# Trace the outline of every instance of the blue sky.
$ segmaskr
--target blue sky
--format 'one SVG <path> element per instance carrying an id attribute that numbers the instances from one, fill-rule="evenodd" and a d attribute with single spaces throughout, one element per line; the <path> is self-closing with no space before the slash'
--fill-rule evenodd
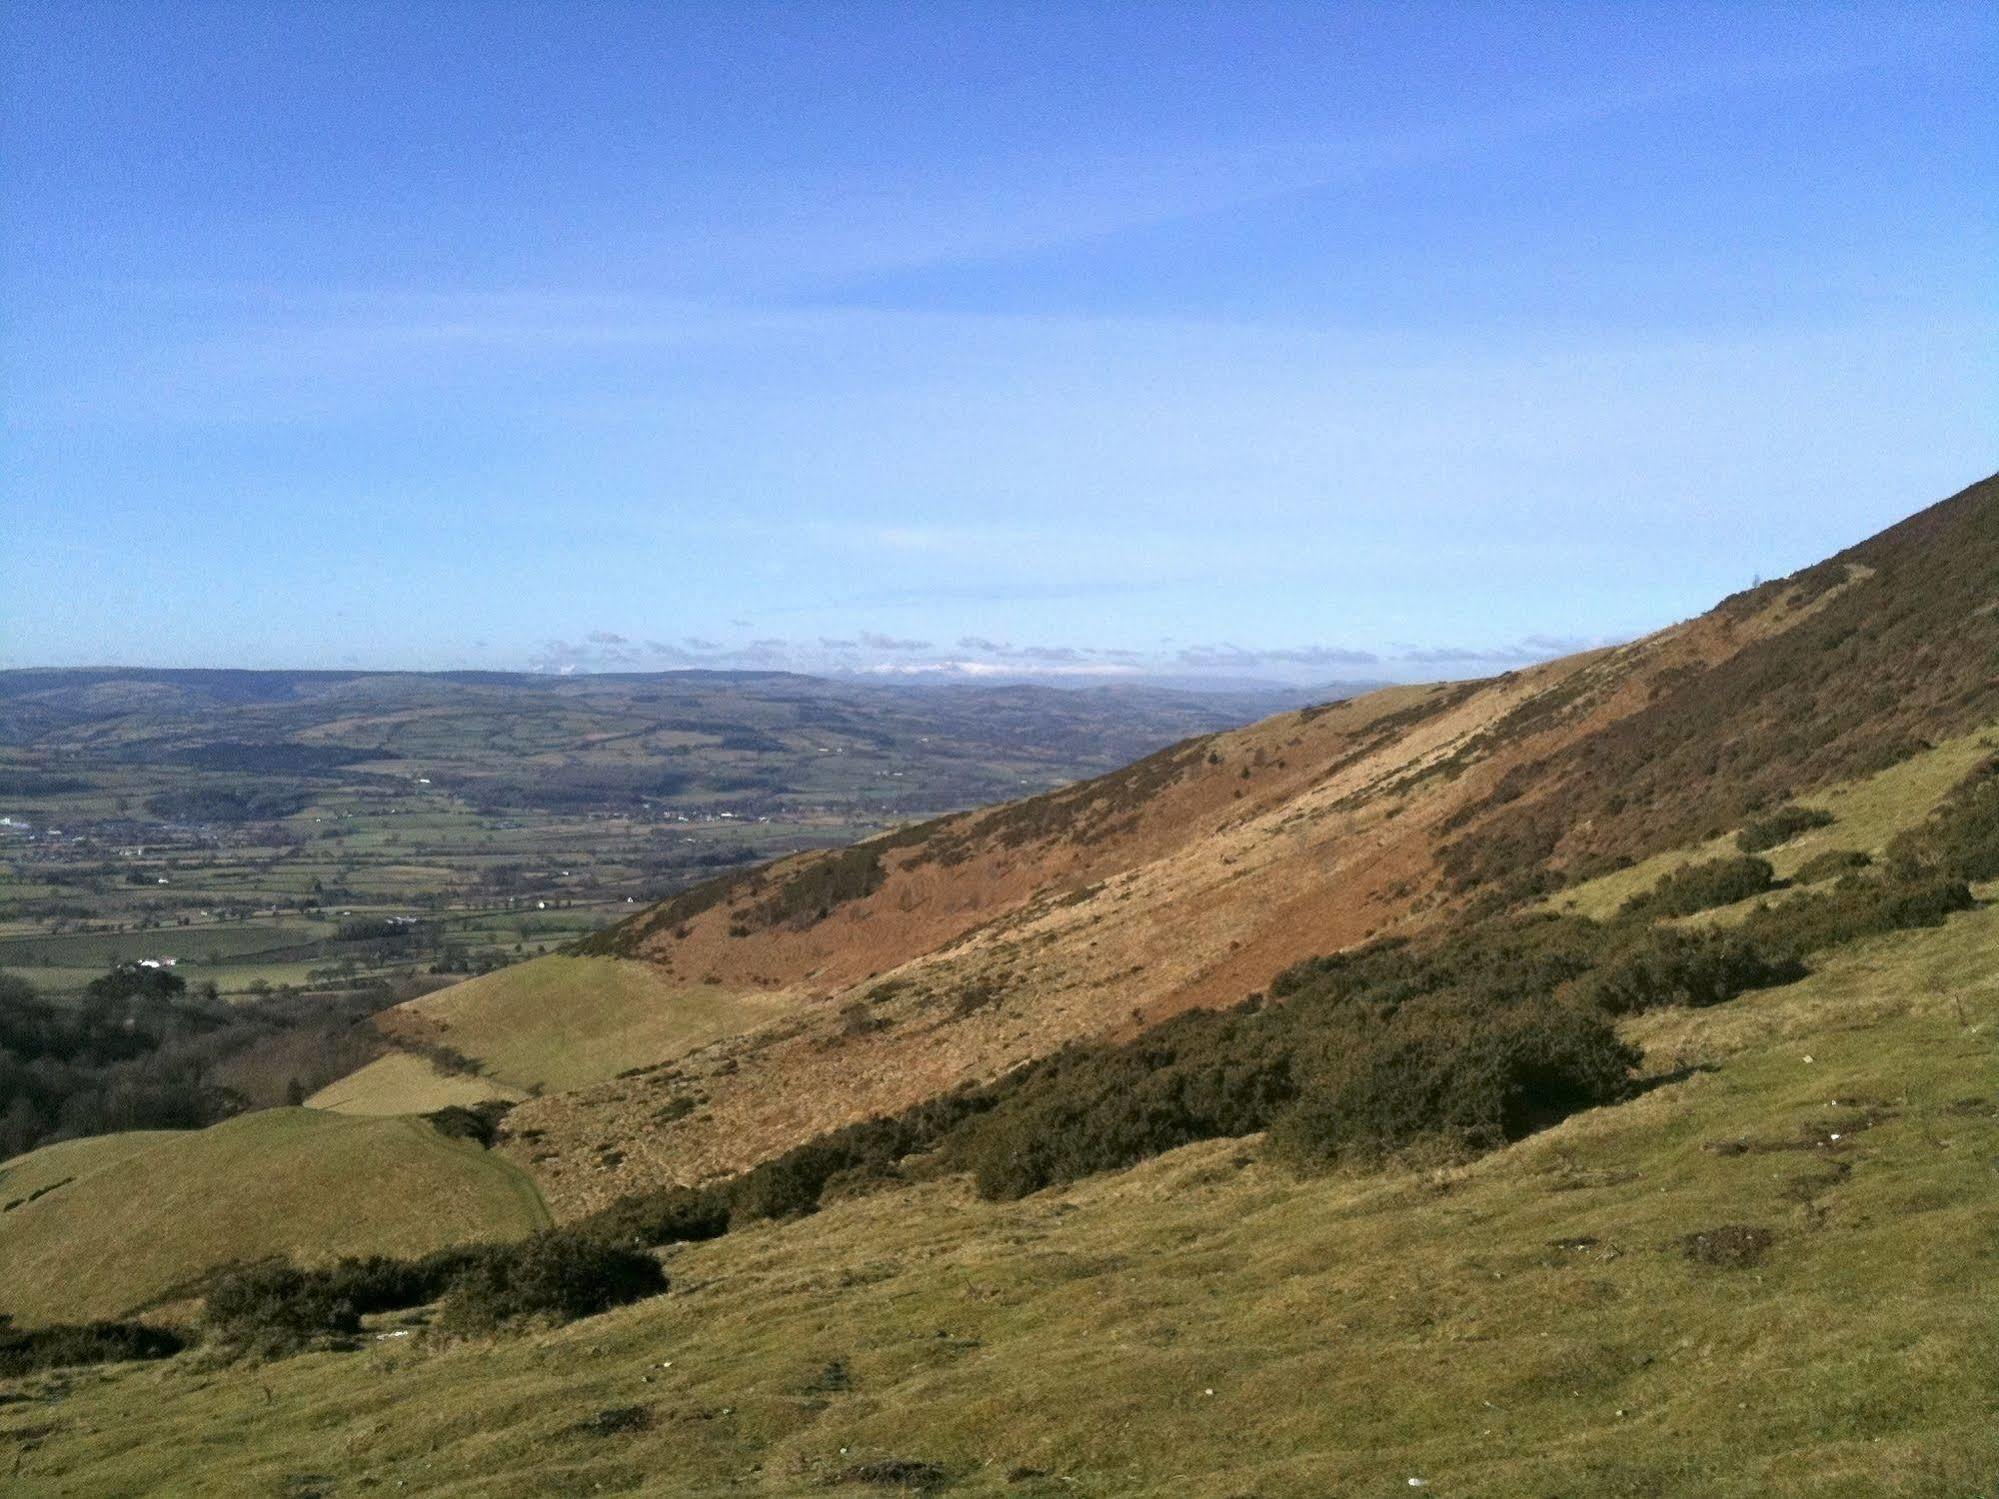
<path id="1" fill-rule="evenodd" d="M 5 517 L 0 663 L 617 669 L 751 664 L 911 675 L 1027 669 L 1081 682 L 1148 673 L 1326 679 L 1469 675 L 1659 626 L 1866 535 L 1995 468 L 1999 20 L 1990 6 L 850 5 L 43 5 L 16 0 L 3 12 Z"/>

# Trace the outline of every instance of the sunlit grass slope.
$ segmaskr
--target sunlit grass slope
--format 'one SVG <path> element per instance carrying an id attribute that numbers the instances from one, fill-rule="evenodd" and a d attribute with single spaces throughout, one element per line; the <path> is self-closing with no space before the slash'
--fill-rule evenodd
<path id="1" fill-rule="evenodd" d="M 0 1166 L 0 1202 L 16 1196 L 15 1183 L 66 1182 L 0 1216 L 0 1309 L 23 1324 L 109 1316 L 146 1305 L 220 1263 L 285 1253 L 312 1260 L 347 1253 L 418 1252 L 469 1239 L 515 1237 L 548 1223 L 535 1185 L 516 1167 L 475 1143 L 447 1138 L 422 1120 L 356 1118 L 302 1109 L 280 1109 L 241 1116 L 205 1130 L 108 1137 L 52 1146 Z"/>
<path id="2" fill-rule="evenodd" d="M 13 1482 L 21 1494 L 271 1493 L 382 1488 L 455 1495 L 816 1493 L 858 1464 L 889 1459 L 937 1465 L 952 1494 L 1327 1497 L 1424 1491 L 1453 1496 L 1982 1496 L 1999 1468 L 1999 1111 L 1992 1093 L 1999 1004 L 1999 910 L 1991 906 L 1832 956 L 1812 978 L 1705 1011 L 1653 1012 L 1631 1027 L 1659 1084 L 1632 1103 L 1587 1113 L 1469 1166 L 1298 1180 L 1260 1161 L 1256 1140 L 1200 1144 L 1133 1170 L 1006 1205 L 979 1202 L 956 1180 L 846 1201 L 798 1224 L 747 1230 L 672 1254 L 673 1293 L 548 1335 L 436 1349 L 391 1344 L 216 1374 L 188 1358 L 66 1378 L 63 1398 L 0 1415 L 0 1430 L 34 1429 Z M 1767 1248 L 1724 1264 L 1689 1255 L 1689 1236 L 1729 1226 L 1768 1232 Z M 635 1407 L 608 1435 L 586 1423 Z"/>
<path id="3" fill-rule="evenodd" d="M 781 997 L 676 981 L 652 964 L 621 959 L 547 956 L 455 985 L 402 1007 L 443 1044 L 477 1061 L 486 1075 L 514 1089 L 558 1092 L 604 1080 L 628 1068 L 666 1060 L 779 1015 L 789 1006 Z"/>
<path id="4" fill-rule="evenodd" d="M 319 1091 L 306 1101 L 309 1107 L 348 1114 L 376 1116 L 424 1113 L 450 1106 L 466 1107 L 491 1099 L 513 1100 L 524 1096 L 523 1091 L 482 1075 L 442 1071 L 426 1058 L 399 1051 L 388 1053 Z"/>

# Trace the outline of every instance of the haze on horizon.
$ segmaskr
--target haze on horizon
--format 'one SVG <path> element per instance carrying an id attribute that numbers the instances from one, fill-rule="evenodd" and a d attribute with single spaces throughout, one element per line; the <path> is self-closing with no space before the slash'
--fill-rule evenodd
<path id="1" fill-rule="evenodd" d="M 1712 6 L 54 5 L 22 0 L 6 9 L 0 347 L 6 436 L 0 663 L 589 670 L 758 665 L 922 680 L 946 670 L 1092 681 L 1163 675 L 1291 680 L 1471 675 L 1652 629 L 1851 543 L 1994 469 L 1998 11 L 1967 5 Z"/>

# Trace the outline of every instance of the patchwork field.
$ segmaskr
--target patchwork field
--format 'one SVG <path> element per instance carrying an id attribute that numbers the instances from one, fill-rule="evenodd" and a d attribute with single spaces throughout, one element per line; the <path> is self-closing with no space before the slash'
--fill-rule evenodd
<path id="1" fill-rule="evenodd" d="M 49 993 L 74 994 L 111 963 L 171 955 L 191 983 L 213 982 L 226 993 L 436 971 L 477 974 L 564 945 L 639 905 L 713 872 L 808 847 L 835 845 L 904 820 L 1037 790 L 1114 766 L 1177 738 L 1272 712 L 1286 693 L 1200 694 L 1138 688 L 1067 691 L 1030 687 L 886 688 L 777 673 L 660 673 L 568 679 L 506 674 L 104 670 L 0 672 L 0 963 Z"/>

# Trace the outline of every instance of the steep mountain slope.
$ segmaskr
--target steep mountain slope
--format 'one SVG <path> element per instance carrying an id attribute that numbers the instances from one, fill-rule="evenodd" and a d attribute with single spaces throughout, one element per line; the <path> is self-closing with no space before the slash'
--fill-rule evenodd
<path id="1" fill-rule="evenodd" d="M 1728 600 L 1706 615 L 1634 643 L 1483 681 L 1391 690 L 1184 742 L 1112 775 L 1027 800 L 903 829 L 835 854 L 807 854 L 697 887 L 590 940 L 584 952 L 647 962 L 676 984 L 784 1001 L 784 1017 L 685 1054 L 631 1054 L 632 1075 L 524 1104 L 509 1121 L 560 1215 L 641 1185 L 733 1171 L 827 1129 L 1005 1071 L 1080 1038 L 1119 1034 L 1192 1007 L 1235 1003 L 1292 962 L 1382 933 L 1415 930 L 1468 903 L 1506 904 L 1737 824 L 1756 808 L 1879 769 L 1999 717 L 1999 481 L 1987 480 L 1823 564 Z"/>

